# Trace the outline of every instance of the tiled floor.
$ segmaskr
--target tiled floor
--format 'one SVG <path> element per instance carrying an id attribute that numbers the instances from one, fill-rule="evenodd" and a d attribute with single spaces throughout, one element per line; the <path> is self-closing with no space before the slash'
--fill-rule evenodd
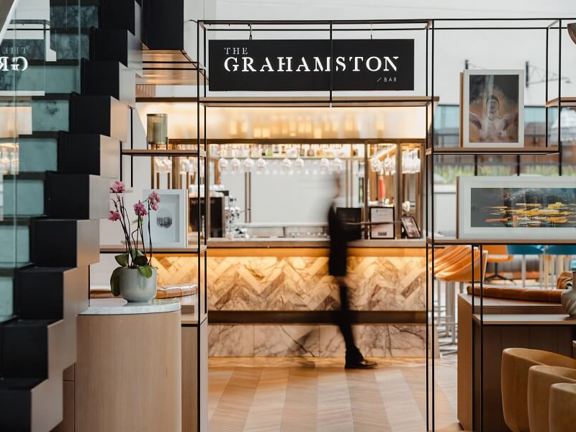
<path id="1" fill-rule="evenodd" d="M 426 430 L 426 392 L 425 363 L 422 359 L 380 360 L 378 369 L 359 371 L 345 371 L 341 359 L 232 359 L 214 358 L 210 360 L 209 385 L 209 431 L 214 432 L 238 432 L 242 431 L 259 432 L 293 432 L 324 431 L 329 432 L 376 431 L 421 432 Z M 444 432 L 460 431 L 456 421 L 456 367 L 455 356 L 437 361 L 436 430 Z"/>

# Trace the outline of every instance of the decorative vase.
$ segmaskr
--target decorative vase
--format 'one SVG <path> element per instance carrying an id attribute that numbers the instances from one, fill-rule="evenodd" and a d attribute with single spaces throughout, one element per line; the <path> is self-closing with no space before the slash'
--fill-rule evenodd
<path id="1" fill-rule="evenodd" d="M 157 270 L 152 267 L 152 276 L 148 278 L 144 277 L 136 268 L 121 268 L 119 275 L 119 283 L 120 295 L 129 302 L 142 303 L 147 302 L 155 298 L 157 289 Z"/>
<path id="2" fill-rule="evenodd" d="M 566 312 L 572 317 L 576 317 L 576 293 L 575 289 L 576 277 L 576 271 L 573 274 L 573 279 L 572 286 L 567 289 L 562 293 L 561 298 L 561 302 Z"/>

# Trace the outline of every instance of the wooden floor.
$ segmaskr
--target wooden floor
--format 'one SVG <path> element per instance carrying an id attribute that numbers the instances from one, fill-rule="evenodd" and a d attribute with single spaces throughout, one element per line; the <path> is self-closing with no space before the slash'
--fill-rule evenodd
<path id="1" fill-rule="evenodd" d="M 379 367 L 373 370 L 345 371 L 340 360 L 268 359 L 211 359 L 209 375 L 209 432 L 232 432 L 249 431 L 253 432 L 364 431 L 422 432 L 426 430 L 426 392 L 425 363 L 420 359 L 379 361 Z M 456 370 L 455 355 L 437 362 L 436 430 L 444 432 L 460 430 L 456 422 Z"/>

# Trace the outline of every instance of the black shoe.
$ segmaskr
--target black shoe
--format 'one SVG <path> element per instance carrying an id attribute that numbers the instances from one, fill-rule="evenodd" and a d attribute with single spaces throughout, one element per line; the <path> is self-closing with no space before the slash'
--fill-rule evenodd
<path id="1" fill-rule="evenodd" d="M 352 362 L 346 362 L 345 367 L 345 369 L 372 369 L 377 367 L 379 365 L 375 362 L 364 359 L 361 360 Z"/>

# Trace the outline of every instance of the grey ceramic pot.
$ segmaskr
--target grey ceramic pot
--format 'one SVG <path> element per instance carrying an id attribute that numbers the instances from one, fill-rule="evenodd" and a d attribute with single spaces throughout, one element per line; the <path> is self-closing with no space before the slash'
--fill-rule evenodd
<path id="1" fill-rule="evenodd" d="M 119 275 L 119 281 L 120 295 L 129 302 L 134 302 L 143 303 L 149 301 L 156 297 L 157 281 L 157 273 L 156 269 L 152 269 L 153 274 L 149 279 L 139 273 L 138 269 L 126 268 L 122 268 Z"/>

